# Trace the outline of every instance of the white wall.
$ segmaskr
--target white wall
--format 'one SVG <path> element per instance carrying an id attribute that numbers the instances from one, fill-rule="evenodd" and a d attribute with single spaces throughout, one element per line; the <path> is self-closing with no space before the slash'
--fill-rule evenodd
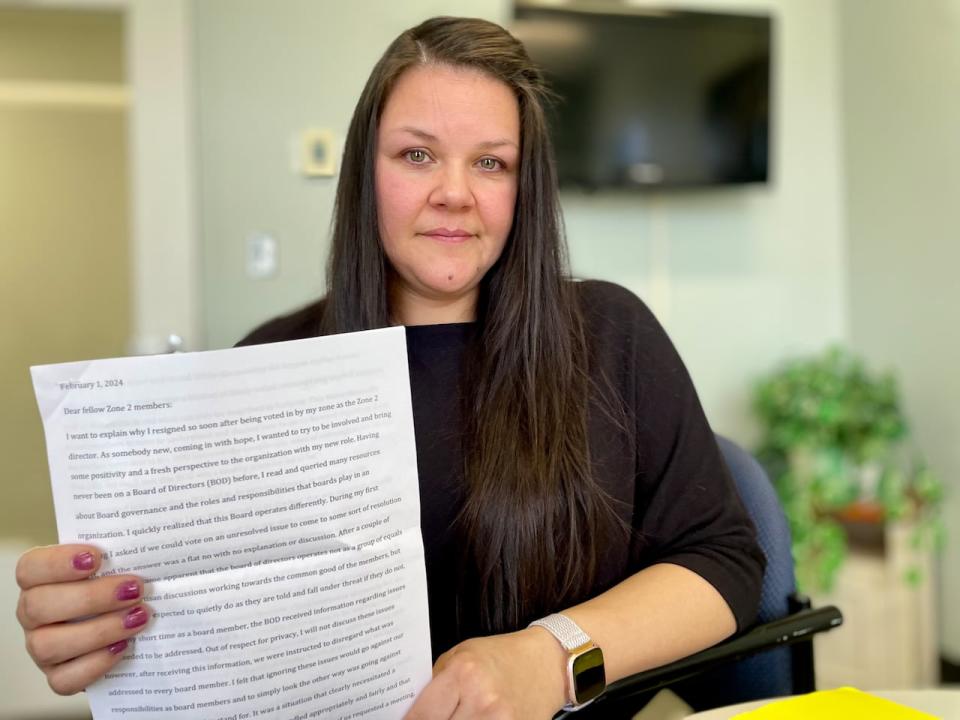
<path id="1" fill-rule="evenodd" d="M 774 180 L 757 188 L 690 192 L 660 196 L 608 195 L 563 197 L 574 269 L 579 275 L 617 280 L 647 298 L 668 328 L 690 366 L 711 419 L 719 430 L 746 440 L 752 436 L 747 394 L 752 380 L 786 354 L 815 350 L 843 336 L 846 268 L 843 241 L 834 0 L 717 0 L 692 3 L 658 0 L 657 5 L 773 13 L 776 21 Z M 248 0 L 195 2 L 203 293 L 208 346 L 230 345 L 257 322 L 313 298 L 322 291 L 322 262 L 326 253 L 335 179 L 303 180 L 289 171 L 288 145 L 300 128 L 317 125 L 332 128 L 342 141 L 353 106 L 369 70 L 389 41 L 401 30 L 435 13 L 473 15 L 503 22 L 509 18 L 509 4 L 503 0 L 325 3 L 295 0 L 269 4 Z M 246 237 L 259 231 L 276 236 L 280 250 L 280 272 L 270 280 L 248 280 L 243 272 Z"/>
<path id="2" fill-rule="evenodd" d="M 231 346 L 257 323 L 319 296 L 323 288 L 323 264 L 326 257 L 336 178 L 304 179 L 291 172 L 290 147 L 300 130 L 310 127 L 332 128 L 338 140 L 338 159 L 354 105 L 373 65 L 396 34 L 431 16 L 443 14 L 476 16 L 503 22 L 507 6 L 503 0 L 422 0 L 415 2 L 360 0 L 344 3 L 289 0 L 268 3 L 261 0 L 202 0 L 194 2 L 198 123 L 199 191 L 203 261 L 203 303 L 208 347 Z M 279 272 L 270 279 L 249 279 L 244 272 L 246 239 L 256 233 L 268 233 L 279 242 Z"/>
<path id="3" fill-rule="evenodd" d="M 674 1 L 638 2 L 632 4 L 768 13 L 774 18 L 772 181 L 767 186 L 667 193 L 654 197 L 626 194 L 601 197 L 565 195 L 564 201 L 574 269 L 578 274 L 616 280 L 644 297 L 667 328 L 690 369 L 714 428 L 749 444 L 756 437 L 748 400 L 753 381 L 785 356 L 816 351 L 845 337 L 846 258 L 843 237 L 843 195 L 835 6 L 833 0 Z"/>
<path id="4" fill-rule="evenodd" d="M 960 663 L 960 441 L 960 333 L 958 329 L 960 248 L 960 0 L 845 0 L 840 4 L 850 258 L 851 342 L 876 365 L 898 371 L 915 441 L 948 486 L 948 545 L 942 561 L 942 646 L 953 662 Z"/>

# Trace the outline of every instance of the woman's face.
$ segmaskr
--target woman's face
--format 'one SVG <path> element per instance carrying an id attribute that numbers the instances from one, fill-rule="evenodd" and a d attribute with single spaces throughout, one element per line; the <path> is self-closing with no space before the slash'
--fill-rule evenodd
<path id="1" fill-rule="evenodd" d="M 500 256 L 511 228 L 517 191 L 520 133 L 518 100 L 506 84 L 473 70 L 443 66 L 419 66 L 405 72 L 397 81 L 383 110 L 378 131 L 375 173 L 380 237 L 394 273 L 391 290 L 392 312 L 405 325 L 473 319 L 480 280 Z"/>

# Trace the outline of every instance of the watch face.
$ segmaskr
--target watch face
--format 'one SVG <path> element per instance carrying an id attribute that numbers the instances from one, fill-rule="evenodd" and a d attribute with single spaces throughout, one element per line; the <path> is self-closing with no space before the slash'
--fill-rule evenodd
<path id="1" fill-rule="evenodd" d="M 578 705 L 588 702 L 600 695 L 606 687 L 603 656 L 602 651 L 597 646 L 574 658 L 572 666 L 572 672 L 575 698 Z"/>

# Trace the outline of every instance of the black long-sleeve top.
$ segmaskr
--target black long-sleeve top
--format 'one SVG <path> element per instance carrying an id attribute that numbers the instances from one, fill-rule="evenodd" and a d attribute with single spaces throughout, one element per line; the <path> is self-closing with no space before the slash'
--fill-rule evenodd
<path id="1" fill-rule="evenodd" d="M 647 307 L 632 293 L 612 283 L 589 281 L 576 284 L 585 320 L 591 373 L 603 373 L 627 410 L 628 424 L 618 423 L 592 398 L 587 416 L 592 472 L 628 525 L 634 529 L 633 539 L 604 549 L 592 594 L 599 594 L 644 567 L 663 562 L 684 566 L 710 582 L 728 603 L 741 630 L 755 618 L 765 558 L 756 543 L 755 531 L 730 478 L 687 371 L 666 334 Z M 463 354 L 476 329 L 474 322 L 408 327 L 406 333 L 418 467 L 422 531 L 425 556 L 432 644 L 434 658 L 468 636 L 470 623 L 456 622 L 456 594 L 464 572 L 453 527 L 464 494 L 464 459 L 461 438 L 460 382 Z M 289 315 L 272 320 L 249 334 L 239 346 L 315 337 L 319 331 L 322 300 Z"/>

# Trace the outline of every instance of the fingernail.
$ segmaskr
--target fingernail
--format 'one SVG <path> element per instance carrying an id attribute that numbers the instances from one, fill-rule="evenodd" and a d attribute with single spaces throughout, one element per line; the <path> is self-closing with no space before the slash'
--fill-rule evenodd
<path id="1" fill-rule="evenodd" d="M 123 620 L 123 624 L 125 628 L 130 629 L 144 625 L 148 619 L 148 615 L 146 611 L 142 606 L 138 606 L 129 611 L 125 616 Z"/>
<path id="2" fill-rule="evenodd" d="M 122 640 L 108 646 L 107 648 L 108 652 L 114 655 L 120 654 L 127 648 L 129 644 L 127 640 Z"/>
<path id="3" fill-rule="evenodd" d="M 135 581 L 128 581 L 119 586 L 116 591 L 116 598 L 122 601 L 134 599 L 138 598 L 140 595 L 140 589 L 138 583 Z"/>
<path id="4" fill-rule="evenodd" d="M 90 570 L 94 567 L 95 559 L 92 553 L 88 552 L 82 552 L 74 556 L 72 562 L 74 568 L 79 571 L 85 571 Z"/>

